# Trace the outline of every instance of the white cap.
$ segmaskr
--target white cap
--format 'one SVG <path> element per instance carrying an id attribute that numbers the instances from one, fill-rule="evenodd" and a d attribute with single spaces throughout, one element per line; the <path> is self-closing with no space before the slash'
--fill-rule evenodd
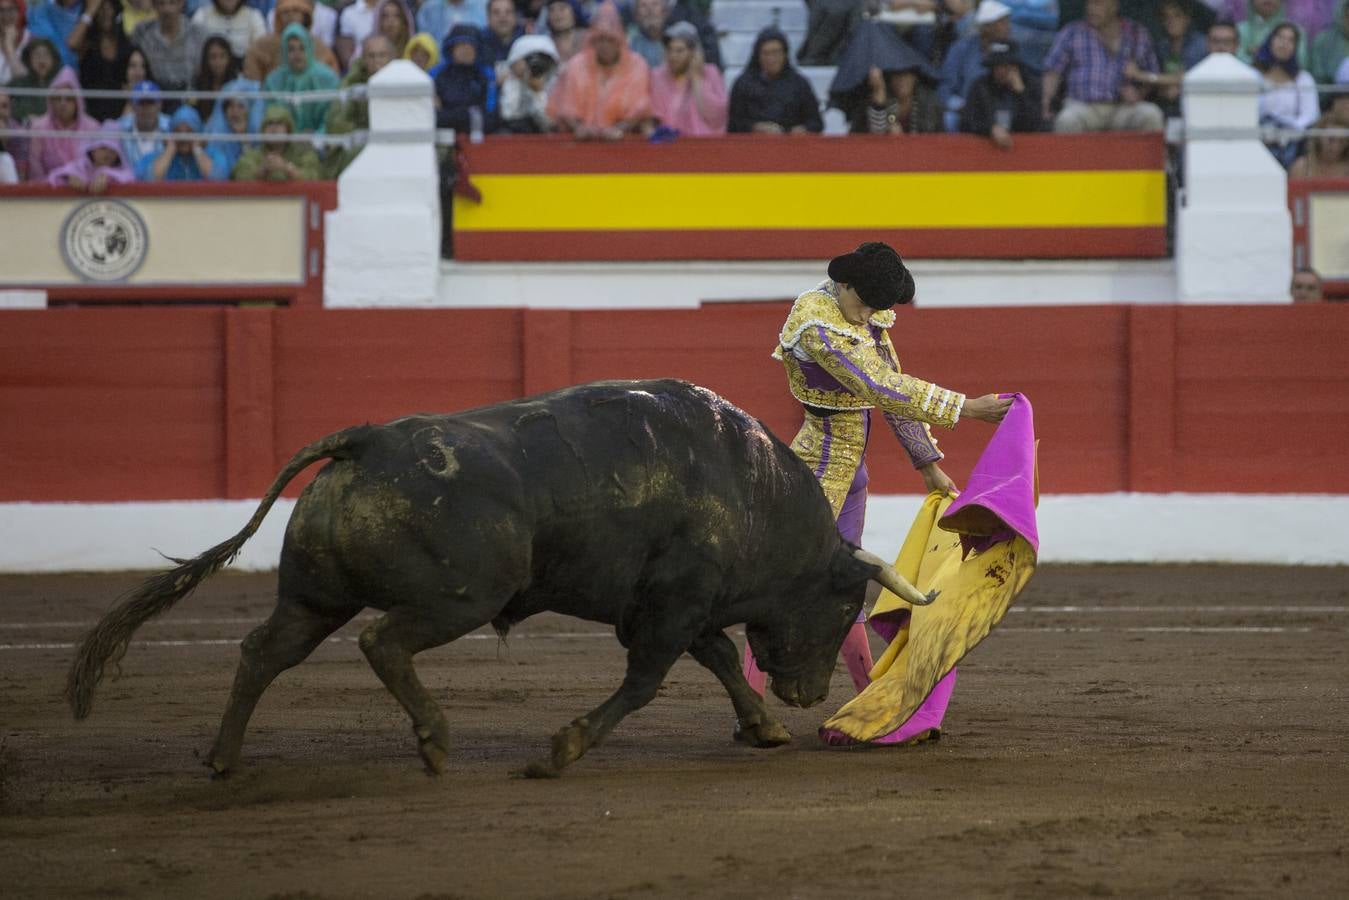
<path id="1" fill-rule="evenodd" d="M 1011 15 L 1011 8 L 997 0 L 981 0 L 975 14 L 975 21 L 977 25 L 984 25 L 993 23 Z"/>
<path id="2" fill-rule="evenodd" d="M 553 40 L 546 35 L 533 34 L 519 36 L 510 47 L 507 63 L 513 63 L 533 53 L 543 53 L 558 61 L 560 57 Z"/>

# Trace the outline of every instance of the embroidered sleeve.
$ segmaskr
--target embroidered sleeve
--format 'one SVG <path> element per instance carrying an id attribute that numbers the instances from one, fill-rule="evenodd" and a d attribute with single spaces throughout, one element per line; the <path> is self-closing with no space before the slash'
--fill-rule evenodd
<path id="1" fill-rule="evenodd" d="M 939 461 L 944 458 L 927 424 L 887 412 L 884 417 L 912 462 L 915 469 Z"/>
<path id="2" fill-rule="evenodd" d="M 802 333 L 799 343 L 817 363 L 853 394 L 866 399 L 884 412 L 919 421 L 953 428 L 958 420 L 964 395 L 895 371 L 881 356 L 872 344 L 843 337 L 819 325 Z"/>

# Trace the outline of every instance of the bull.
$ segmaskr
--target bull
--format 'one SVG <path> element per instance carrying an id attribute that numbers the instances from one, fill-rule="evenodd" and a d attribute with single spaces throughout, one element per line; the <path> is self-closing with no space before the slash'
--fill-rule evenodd
<path id="1" fill-rule="evenodd" d="M 737 739 L 759 748 L 784 744 L 791 737 L 741 675 L 737 651 L 723 629 L 742 622 L 758 663 L 772 678 L 772 691 L 788 705 L 806 707 L 824 700 L 844 634 L 863 605 L 868 580 L 876 580 L 915 602 L 929 602 L 883 561 L 841 539 L 827 501 L 810 469 L 756 419 L 704 388 L 673 380 L 595 383 L 451 415 L 414 415 L 385 424 L 350 427 L 302 448 L 280 471 L 247 524 L 234 537 L 141 583 L 82 639 L 65 689 L 76 718 L 85 718 L 106 666 L 121 659 L 136 628 L 180 601 L 237 554 L 290 480 L 316 461 L 329 460 L 299 497 L 287 526 L 279 565 L 277 605 L 269 618 L 242 641 L 240 661 L 222 722 L 206 763 L 220 777 L 237 767 L 247 723 L 262 693 L 281 672 L 303 661 L 322 641 L 368 607 L 384 613 L 360 633 L 359 645 L 373 670 L 410 716 L 421 758 L 431 774 L 444 771 L 451 748 L 447 720 L 414 671 L 413 656 L 490 623 L 503 638 L 514 624 L 545 610 L 611 625 L 628 654 L 625 677 L 612 696 L 553 735 L 550 759 L 530 766 L 533 774 L 556 774 L 605 737 L 623 717 L 651 701 L 674 662 L 686 651 L 720 680 L 735 707 Z"/>

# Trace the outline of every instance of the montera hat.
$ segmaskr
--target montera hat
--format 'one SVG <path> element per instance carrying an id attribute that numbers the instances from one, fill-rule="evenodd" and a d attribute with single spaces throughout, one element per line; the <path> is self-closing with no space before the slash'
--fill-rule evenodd
<path id="1" fill-rule="evenodd" d="M 885 310 L 897 304 L 906 304 L 912 301 L 915 293 L 915 284 L 912 276 L 899 255 L 893 248 L 883 242 L 866 242 L 853 251 L 833 258 L 828 265 L 828 275 L 834 282 L 850 285 L 865 305 L 874 309 Z"/>

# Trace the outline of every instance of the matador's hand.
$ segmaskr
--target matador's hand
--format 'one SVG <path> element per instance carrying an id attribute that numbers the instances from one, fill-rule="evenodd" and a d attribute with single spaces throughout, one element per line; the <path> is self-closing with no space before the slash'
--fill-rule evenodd
<path id="1" fill-rule="evenodd" d="M 955 484 L 944 472 L 937 463 L 933 462 L 919 468 L 921 474 L 928 493 L 937 492 L 954 497 L 959 496 L 959 492 Z"/>
<path id="2" fill-rule="evenodd" d="M 972 418 L 996 424 L 1002 421 L 1012 403 L 1012 399 L 1002 399 L 996 394 L 990 394 L 975 398 L 966 398 L 961 411 L 962 418 Z"/>

